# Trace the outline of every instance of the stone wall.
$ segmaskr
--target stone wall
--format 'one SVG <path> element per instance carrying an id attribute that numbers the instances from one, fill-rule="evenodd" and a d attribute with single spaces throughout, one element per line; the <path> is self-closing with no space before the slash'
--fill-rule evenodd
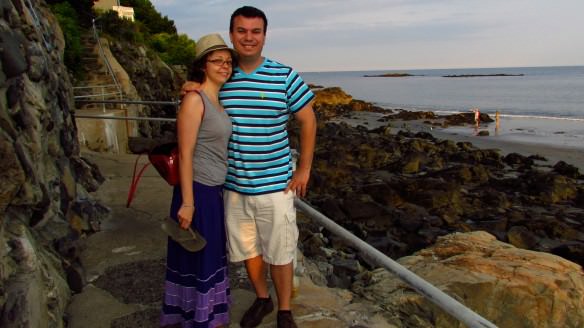
<path id="1" fill-rule="evenodd" d="M 43 1 L 13 0 L 0 0 L 0 204 L 0 327 L 64 327 L 63 314 L 72 291 L 80 289 L 83 283 L 83 276 L 76 261 L 75 241 L 79 236 L 97 229 L 97 220 L 108 211 L 92 201 L 87 192 L 96 189 L 103 180 L 96 167 L 80 157 L 76 134 L 77 130 L 72 115 L 74 109 L 71 85 L 63 61 L 63 37 L 56 21 Z"/>

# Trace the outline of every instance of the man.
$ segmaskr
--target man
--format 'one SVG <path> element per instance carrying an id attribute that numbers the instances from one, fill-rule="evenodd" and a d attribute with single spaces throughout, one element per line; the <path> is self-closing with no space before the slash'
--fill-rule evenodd
<path id="1" fill-rule="evenodd" d="M 228 173 L 225 185 L 225 212 L 230 260 L 234 262 L 244 261 L 249 278 L 255 290 L 257 298 L 241 319 L 240 326 L 245 327 L 257 327 L 265 316 L 273 311 L 273 303 L 270 297 L 266 277 L 268 264 L 278 299 L 278 327 L 296 327 L 290 309 L 293 273 L 293 260 L 295 255 L 298 237 L 294 204 L 294 195 L 305 196 L 310 175 L 316 135 L 316 120 L 312 107 L 313 93 L 293 69 L 262 56 L 268 20 L 262 10 L 245 5 L 232 14 L 230 22 L 230 39 L 239 56 L 232 78 L 221 88 L 220 101 L 232 120 L 233 132 L 229 144 Z M 300 125 L 300 156 L 296 171 L 292 172 L 290 151 L 286 125 L 291 113 Z"/>

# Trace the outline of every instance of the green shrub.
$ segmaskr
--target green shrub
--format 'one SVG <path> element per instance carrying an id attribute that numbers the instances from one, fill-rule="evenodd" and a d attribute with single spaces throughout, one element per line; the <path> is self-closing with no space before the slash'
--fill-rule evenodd
<path id="1" fill-rule="evenodd" d="M 195 42 L 189 38 L 186 34 L 178 34 L 159 33 L 154 35 L 150 38 L 149 45 L 152 49 L 156 51 L 162 60 L 169 64 L 190 66 L 195 56 Z"/>
<path id="2" fill-rule="evenodd" d="M 96 22 L 97 27 L 103 32 L 106 33 L 115 38 L 127 41 L 133 43 L 143 44 L 145 39 L 143 31 L 145 26 L 139 21 L 135 22 L 125 19 L 119 18 L 117 12 L 111 10 L 100 14 Z"/>
<path id="3" fill-rule="evenodd" d="M 69 2 L 60 2 L 62 3 L 57 3 L 52 6 L 52 10 L 63 32 L 65 41 L 64 62 L 67 67 L 75 74 L 79 74 L 81 67 L 81 54 L 82 50 L 81 45 L 81 30 L 79 26 L 77 13 L 73 7 L 71 6 Z"/>
<path id="4" fill-rule="evenodd" d="M 161 33 L 176 34 L 177 32 L 173 19 L 172 21 L 166 16 L 163 17 L 155 8 L 149 0 L 121 0 L 120 3 L 123 6 L 133 7 L 136 20 L 143 22 L 147 29 L 147 31 L 150 35 Z"/>

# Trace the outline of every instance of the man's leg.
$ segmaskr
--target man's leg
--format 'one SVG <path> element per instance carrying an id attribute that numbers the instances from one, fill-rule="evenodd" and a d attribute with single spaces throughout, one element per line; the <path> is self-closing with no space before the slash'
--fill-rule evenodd
<path id="1" fill-rule="evenodd" d="M 256 327 L 260 324 L 264 317 L 273 311 L 274 306 L 269 294 L 266 276 L 266 269 L 267 267 L 263 261 L 262 256 L 261 255 L 246 260 L 244 261 L 250 282 L 252 283 L 256 293 L 256 299 L 251 306 L 244 314 L 240 322 L 240 326 L 244 328 L 251 328 Z"/>
<path id="2" fill-rule="evenodd" d="M 258 298 L 269 298 L 269 293 L 268 286 L 266 276 L 266 266 L 263 260 L 261 255 L 257 256 L 244 261 L 248 276 Z"/>
<path id="3" fill-rule="evenodd" d="M 277 296 L 278 300 L 278 310 L 290 310 L 291 306 L 290 304 L 292 291 L 293 267 L 292 262 L 284 265 L 270 265 L 271 275 L 273 281 Z"/>

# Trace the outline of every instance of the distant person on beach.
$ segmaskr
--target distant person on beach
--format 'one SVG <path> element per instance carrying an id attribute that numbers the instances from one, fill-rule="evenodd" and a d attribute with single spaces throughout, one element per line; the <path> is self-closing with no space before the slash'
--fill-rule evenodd
<path id="1" fill-rule="evenodd" d="M 496 133 L 498 133 L 500 126 L 500 113 L 501 112 L 497 111 L 495 113 L 495 123 L 496 121 L 495 129 Z"/>
<path id="2" fill-rule="evenodd" d="M 199 93 L 189 93 L 183 97 L 177 116 L 177 132 L 178 136 L 180 185 L 174 188 L 170 213 L 171 217 L 177 220 L 181 228 L 186 229 L 190 227 L 196 228 L 207 241 L 206 246 L 200 251 L 190 252 L 172 239 L 168 240 L 166 280 L 161 319 L 162 326 L 179 324 L 183 327 L 217 327 L 229 325 L 229 301 L 230 293 L 227 263 L 226 235 L 224 218 L 223 187 L 227 172 L 227 145 L 232 132 L 232 123 L 219 101 L 219 89 L 231 77 L 236 57 L 234 50 L 229 48 L 219 34 L 210 34 L 202 37 L 196 44 L 196 56 L 190 72 L 190 78 L 201 83 Z"/>
<path id="3" fill-rule="evenodd" d="M 256 294 L 256 299 L 240 321 L 241 327 L 256 327 L 274 308 L 267 284 L 267 266 L 269 266 L 278 301 L 277 327 L 297 327 L 290 310 L 293 280 L 293 261 L 295 257 L 298 237 L 294 196 L 305 196 L 310 175 L 316 136 L 316 121 L 312 106 L 314 95 L 298 74 L 292 68 L 262 56 L 267 27 L 267 18 L 261 10 L 247 5 L 234 11 L 231 17 L 229 31 L 230 39 L 239 56 L 238 64 L 231 79 L 227 81 L 221 90 L 219 98 L 233 122 L 233 132 L 229 144 L 229 165 L 224 197 L 230 261 L 236 262 L 244 261 L 248 275 Z M 300 157 L 296 170 L 292 171 L 291 154 L 286 126 L 290 115 L 294 116 L 300 126 Z M 196 84 L 186 82 L 182 93 L 199 88 Z"/>
<path id="4" fill-rule="evenodd" d="M 479 128 L 480 126 L 480 112 L 479 108 L 475 108 L 473 109 L 474 115 L 474 119 L 476 128 Z"/>

